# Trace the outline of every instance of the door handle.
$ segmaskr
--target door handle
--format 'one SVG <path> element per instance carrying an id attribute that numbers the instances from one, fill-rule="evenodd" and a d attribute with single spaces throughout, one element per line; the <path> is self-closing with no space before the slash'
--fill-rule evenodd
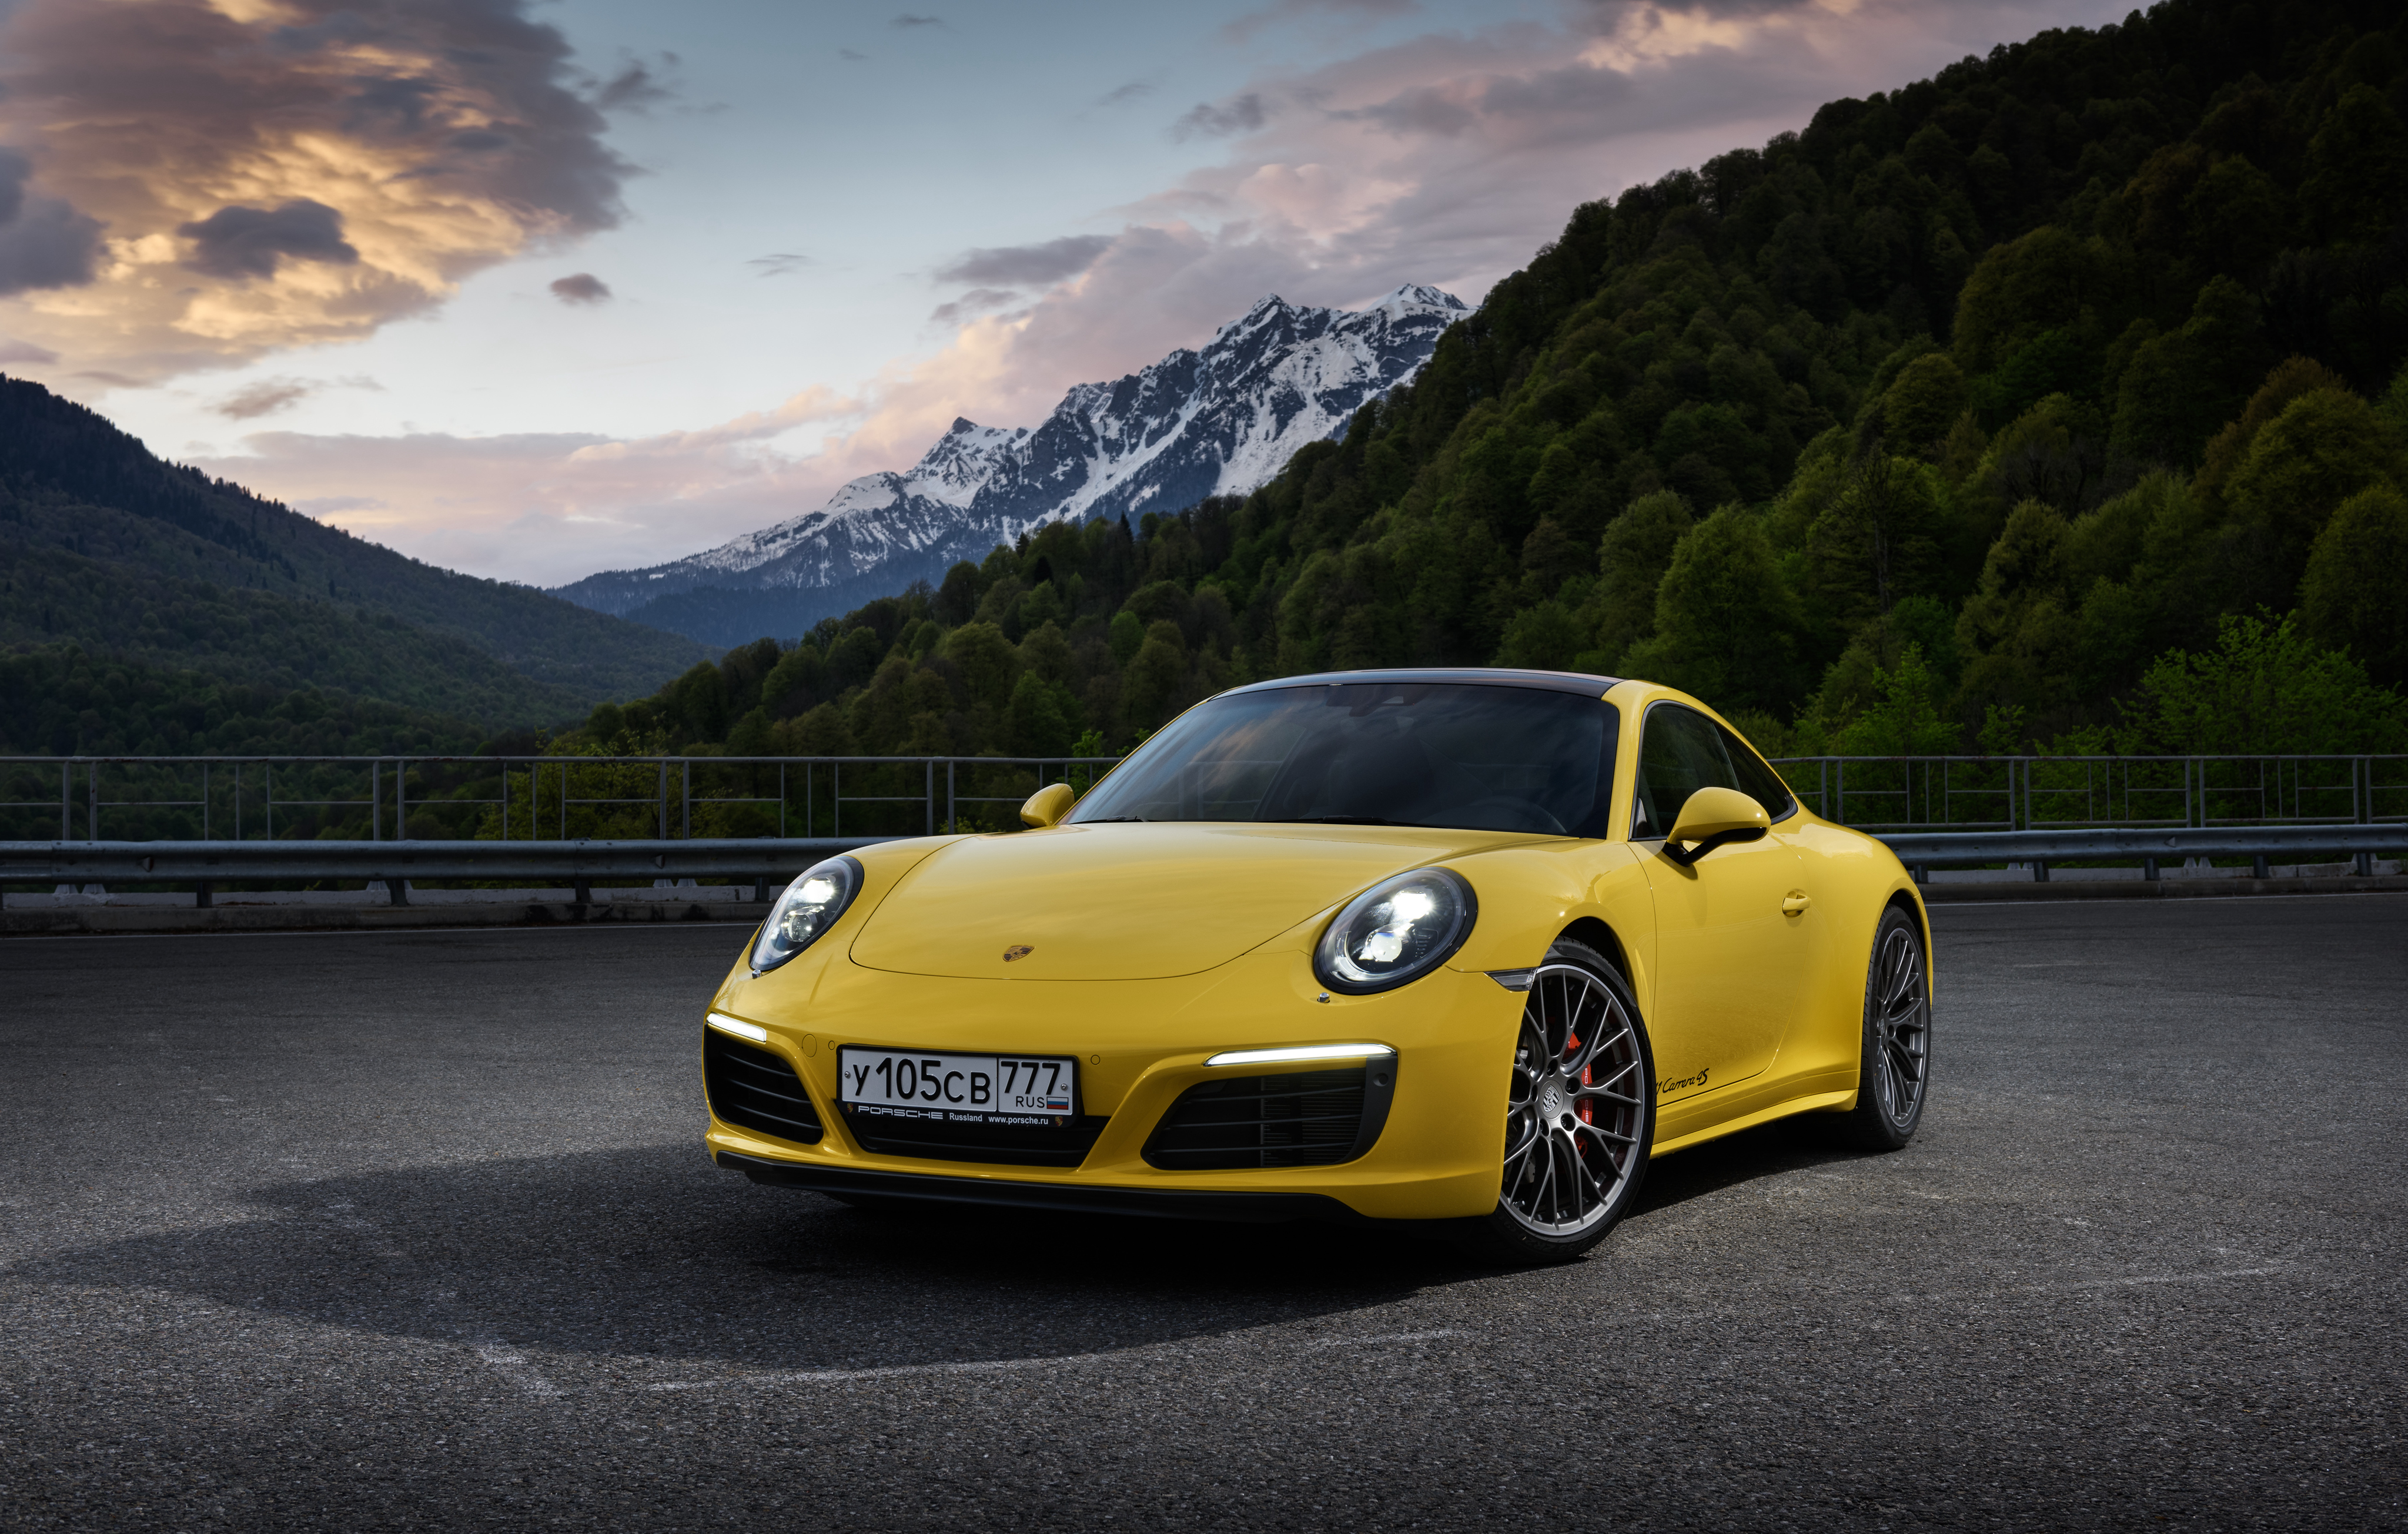
<path id="1" fill-rule="evenodd" d="M 1811 897 L 1801 891 L 1793 891 L 1782 899 L 1781 908 L 1784 915 L 1793 917 L 1802 914 L 1812 904 Z"/>

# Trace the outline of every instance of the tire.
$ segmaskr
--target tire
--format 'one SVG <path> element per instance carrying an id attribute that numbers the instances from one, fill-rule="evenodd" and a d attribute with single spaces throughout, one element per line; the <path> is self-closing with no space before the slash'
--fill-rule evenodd
<path id="1" fill-rule="evenodd" d="M 1908 1144 L 1917 1130 L 1928 1093 L 1931 1013 L 1928 968 L 1921 928 L 1911 913 L 1892 905 L 1877 925 L 1867 977 L 1856 1106 L 1838 1120 L 1838 1137 L 1843 1143 L 1868 1151 L 1895 1151 Z"/>
<path id="2" fill-rule="evenodd" d="M 1469 1244 L 1491 1260 L 1524 1266 L 1570 1262 L 1596 1247 L 1632 1205 L 1646 1171 L 1656 1119 L 1655 1068 L 1646 1029 L 1627 983 L 1602 955 L 1585 945 L 1560 939 L 1533 975 L 1516 1039 L 1506 1111 L 1506 1135 L 1498 1207 L 1468 1230 Z"/>

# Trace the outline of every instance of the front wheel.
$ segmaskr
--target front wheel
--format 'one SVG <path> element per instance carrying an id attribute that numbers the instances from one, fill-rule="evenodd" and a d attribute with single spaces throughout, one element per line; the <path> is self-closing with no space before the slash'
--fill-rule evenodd
<path id="1" fill-rule="evenodd" d="M 1928 968 L 1920 927 L 1909 913 L 1894 905 L 1885 911 L 1876 929 L 1866 990 L 1857 1103 L 1839 1123 L 1843 1141 L 1868 1151 L 1903 1148 L 1915 1133 L 1925 1103 L 1929 1062 L 1931 1011 Z"/>
<path id="2" fill-rule="evenodd" d="M 1655 1119 L 1654 1065 L 1647 1034 L 1627 982 L 1596 950 L 1568 940 L 1558 942 L 1532 977 L 1516 1039 L 1505 1113 L 1505 1140 L 1498 1206 L 1476 1226 L 1475 1243 L 1491 1256 L 1522 1265 L 1572 1261 L 1598 1243 L 1631 1206 L 1646 1169 Z"/>

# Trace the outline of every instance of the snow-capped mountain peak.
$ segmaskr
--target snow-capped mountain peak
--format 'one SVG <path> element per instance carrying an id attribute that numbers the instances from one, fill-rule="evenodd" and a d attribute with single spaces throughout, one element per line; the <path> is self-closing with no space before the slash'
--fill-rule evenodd
<path id="1" fill-rule="evenodd" d="M 1038 427 L 993 428 L 958 418 L 910 470 L 867 475 L 843 485 L 825 506 L 666 566 L 593 576 L 555 593 L 585 605 L 728 645 L 770 633 L 790 638 L 818 620 L 923 579 L 936 581 L 954 560 L 982 558 L 989 549 L 1047 521 L 1179 510 L 1210 495 L 1244 494 L 1269 480 L 1304 444 L 1342 433 L 1356 409 L 1411 379 L 1428 358 L 1441 331 L 1470 308 L 1438 288 L 1408 284 L 1356 311 L 1297 307 L 1271 294 L 1217 330 L 1200 350 L 1180 349 L 1136 374 L 1073 387 Z"/>

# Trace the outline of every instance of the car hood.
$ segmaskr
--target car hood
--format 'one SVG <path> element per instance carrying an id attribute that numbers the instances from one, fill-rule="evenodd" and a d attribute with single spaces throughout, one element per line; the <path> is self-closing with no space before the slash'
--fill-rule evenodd
<path id="1" fill-rule="evenodd" d="M 933 976 L 1021 980 L 1140 980 L 1197 973 L 1234 959 L 1390 874 L 1447 858 L 1541 839 L 1491 831 L 1347 826 L 1143 823 L 1068 826 L 955 841 L 916 864 L 878 904 L 851 946 L 853 962 L 873 968 Z"/>

